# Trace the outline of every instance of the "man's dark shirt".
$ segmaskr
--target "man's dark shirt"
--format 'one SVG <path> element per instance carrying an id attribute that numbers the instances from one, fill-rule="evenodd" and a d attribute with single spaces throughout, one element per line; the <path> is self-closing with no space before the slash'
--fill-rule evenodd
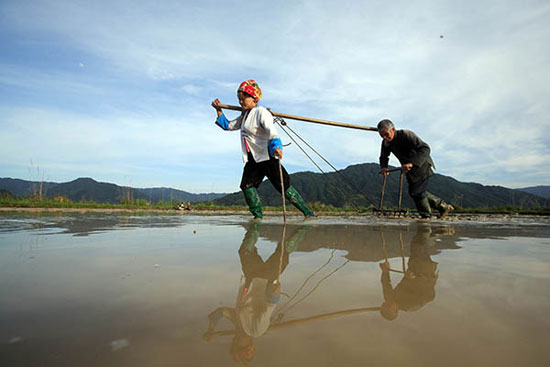
<path id="1" fill-rule="evenodd" d="M 430 243 L 433 243 L 430 229 L 425 227 L 419 227 L 416 233 L 410 243 L 410 255 L 408 263 L 408 269 L 416 276 L 412 277 L 406 275 L 395 288 L 392 288 L 389 271 L 383 271 L 381 278 L 384 300 L 387 302 L 394 302 L 398 304 L 400 310 L 407 311 L 413 311 L 417 310 L 435 298 L 435 286 L 438 278 L 437 271 L 437 263 L 432 260 L 430 256 Z"/>
<path id="2" fill-rule="evenodd" d="M 407 174 L 409 180 L 415 183 L 420 182 L 434 174 L 431 168 L 435 166 L 430 156 L 430 149 L 429 145 L 420 139 L 414 132 L 407 130 L 396 130 L 394 138 L 391 142 L 382 141 L 381 152 L 379 160 L 381 169 L 388 167 L 390 153 L 394 154 L 401 164 L 413 163 L 413 167 Z"/>

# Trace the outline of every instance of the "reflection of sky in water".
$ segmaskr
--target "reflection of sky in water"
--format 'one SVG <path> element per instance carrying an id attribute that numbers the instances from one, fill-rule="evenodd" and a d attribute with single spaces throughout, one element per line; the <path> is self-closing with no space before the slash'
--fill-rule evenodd
<path id="1" fill-rule="evenodd" d="M 287 239 L 298 238 L 297 250 L 290 254 L 289 263 L 281 276 L 281 299 L 279 309 L 303 286 L 295 301 L 300 301 L 283 316 L 282 323 L 333 312 L 379 306 L 384 302 L 380 265 L 387 254 L 391 269 L 400 271 L 409 265 L 418 243 L 425 247 L 425 256 L 438 264 L 434 298 L 413 311 L 400 310 L 393 321 L 384 320 L 378 311 L 339 316 L 272 330 L 254 340 L 257 350 L 251 365 L 443 365 L 448 364 L 501 365 L 541 365 L 550 360 L 546 345 L 550 332 L 550 318 L 547 313 L 550 296 L 548 281 L 550 274 L 550 227 L 546 225 L 503 225 L 436 222 L 423 226 L 411 221 L 374 222 L 336 220 L 293 221 L 286 229 Z M 208 343 L 201 338 L 208 325 L 208 314 L 219 307 L 234 308 L 242 273 L 238 251 L 247 232 L 247 217 L 65 215 L 40 217 L 0 217 L 0 361 L 2 365 L 35 364 L 60 365 L 232 365 L 230 350 L 232 336 L 215 336 Z M 271 219 L 258 226 L 256 247 L 264 261 L 276 250 L 282 231 L 280 220 Z M 404 275 L 393 270 L 389 274 L 392 288 L 399 285 Z M 231 330 L 235 325 L 222 318 L 215 330 Z"/>

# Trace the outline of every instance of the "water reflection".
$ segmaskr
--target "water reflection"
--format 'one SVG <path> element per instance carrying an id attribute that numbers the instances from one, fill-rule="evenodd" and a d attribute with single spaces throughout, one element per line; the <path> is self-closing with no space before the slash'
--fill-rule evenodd
<path id="1" fill-rule="evenodd" d="M 403 257 L 403 271 L 391 269 L 390 263 L 386 257 L 385 261 L 379 264 L 382 271 L 381 280 L 384 300 L 379 313 L 387 320 L 394 320 L 398 315 L 398 311 L 416 311 L 435 298 L 435 287 L 438 277 L 437 267 L 438 263 L 432 260 L 430 256 L 430 245 L 435 237 L 431 227 L 423 226 L 419 226 L 416 233 L 411 240 L 410 245 L 410 256 L 406 267 Z M 391 271 L 402 274 L 402 279 L 395 288 L 392 286 L 390 274 Z M 383 232 L 380 232 L 384 249 L 385 251 L 386 245 Z M 401 249 L 403 249 L 402 237 L 400 233 L 400 239 Z M 454 233 L 454 230 L 448 230 L 447 234 Z"/>
<path id="2" fill-rule="evenodd" d="M 377 312 L 386 320 L 394 320 L 400 311 L 416 311 L 435 299 L 435 288 L 438 277 L 438 263 L 432 260 L 431 255 L 439 252 L 440 247 L 459 248 L 455 243 L 455 231 L 452 226 L 434 227 L 420 225 L 416 227 L 416 232 L 410 239 L 407 250 L 403 240 L 404 234 L 410 236 L 410 232 L 390 231 L 393 241 L 397 232 L 399 241 L 389 246 L 383 228 L 377 228 L 375 232 L 379 235 L 378 244 L 374 246 L 363 237 L 359 240 L 364 248 L 358 249 L 357 235 L 349 237 L 350 241 L 327 244 L 317 235 L 324 230 L 318 228 L 312 232 L 313 238 L 307 236 L 311 226 L 292 227 L 287 235 L 287 226 L 283 224 L 274 252 L 265 260 L 259 255 L 257 244 L 262 232 L 262 223 L 252 222 L 246 226 L 246 232 L 238 251 L 242 272 L 241 280 L 234 307 L 219 307 L 208 315 L 208 329 L 203 336 L 204 340 L 209 341 L 214 337 L 233 336 L 229 349 L 231 356 L 236 363 L 247 365 L 257 353 L 257 346 L 254 339 L 263 335 L 269 331 L 353 314 Z M 378 261 L 381 255 L 385 261 L 380 262 L 383 301 L 381 305 L 346 309 L 288 320 L 284 320 L 289 311 L 317 290 L 323 281 L 333 275 L 351 261 L 349 258 L 315 284 L 307 294 L 298 296 L 312 278 L 331 262 L 337 249 L 344 249 L 357 261 Z M 281 302 L 282 275 L 289 264 L 289 255 L 294 252 L 310 251 L 328 246 L 332 251 L 327 261 L 306 278 L 292 296 L 285 294 L 288 298 L 285 302 Z M 228 319 L 233 328 L 215 331 L 222 319 Z M 390 258 L 401 258 L 401 270 L 392 268 Z M 269 226 L 263 234 L 271 239 L 275 238 L 274 226 Z M 396 286 L 392 286 L 391 272 L 397 273 L 401 278 Z M 442 238 L 447 236 L 454 240 L 443 242 Z M 336 228 L 328 228 L 331 232 Z M 370 241 L 372 236 L 366 236 Z M 409 259 L 405 260 L 407 252 Z"/>
<path id="3" fill-rule="evenodd" d="M 464 365 L 548 365 L 550 355 L 546 346 L 550 321 L 544 306 L 549 301 L 550 226 L 485 225 L 462 223 L 387 221 L 366 223 L 350 220 L 318 219 L 306 222 L 290 222 L 285 228 L 279 219 L 250 224 L 244 217 L 78 216 L 6 217 L 0 231 L 0 365 L 105 366 L 160 366 L 174 365 L 219 366 L 236 364 L 233 359 L 243 364 L 268 366 L 401 365 L 421 366 Z M 385 303 L 393 306 L 390 322 L 380 313 Z"/>
<path id="4" fill-rule="evenodd" d="M 389 258 L 409 256 L 409 247 L 402 248 L 401 242 L 410 243 L 411 239 L 420 228 L 430 228 L 431 232 L 426 238 L 430 255 L 433 256 L 439 254 L 442 250 L 459 249 L 457 242 L 460 238 L 452 225 L 439 225 L 437 226 L 420 224 L 400 227 L 375 226 L 331 225 L 314 226 L 301 242 L 297 251 L 310 253 L 325 249 L 341 250 L 346 252 L 345 259 L 357 262 L 377 262 Z M 260 230 L 260 236 L 270 241 L 276 242 L 280 239 L 282 225 L 264 225 Z M 386 246 L 381 246 L 381 233 L 383 233 Z"/>
<path id="5" fill-rule="evenodd" d="M 7 217 L 5 214 L 0 213 L 0 233 L 14 232 L 28 230 L 48 230 L 41 233 L 44 234 L 51 234 L 64 233 L 79 237 L 102 233 L 115 230 L 138 228 L 171 228 L 181 226 L 185 223 L 186 219 L 182 216 L 160 215 L 153 215 L 115 214 L 99 213 L 101 214 L 72 213 L 68 215 L 62 212 L 58 213 L 38 213 L 24 213 Z"/>
<path id="6" fill-rule="evenodd" d="M 280 278 L 289 263 L 289 254 L 295 250 L 302 239 L 307 229 L 299 228 L 292 233 L 290 237 L 286 240 L 286 226 L 283 226 L 281 238 L 274 251 L 265 262 L 258 253 L 257 243 L 259 236 L 260 223 L 252 222 L 248 227 L 238 251 L 242 269 L 241 283 L 237 293 L 237 297 L 235 307 L 219 307 L 208 315 L 209 323 L 208 330 L 203 336 L 205 340 L 210 341 L 214 336 L 234 334 L 229 352 L 235 361 L 242 364 L 248 364 L 256 353 L 257 348 L 253 338 L 261 336 L 267 332 L 270 326 L 273 313 L 281 297 L 281 283 Z M 223 317 L 233 324 L 234 329 L 215 333 L 216 326 Z"/>

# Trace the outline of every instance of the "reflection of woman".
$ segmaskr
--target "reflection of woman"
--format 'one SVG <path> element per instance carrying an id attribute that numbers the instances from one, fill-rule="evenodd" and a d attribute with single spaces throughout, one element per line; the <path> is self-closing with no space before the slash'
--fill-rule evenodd
<path id="1" fill-rule="evenodd" d="M 290 179 L 288 173 L 279 163 L 277 159 L 282 159 L 282 144 L 275 127 L 271 113 L 264 107 L 257 105 L 262 96 L 259 86 L 253 79 L 242 82 L 237 91 L 239 102 L 242 108 L 242 114 L 234 120 L 229 121 L 222 112 L 220 100 L 216 99 L 211 103 L 217 112 L 216 124 L 225 130 L 241 130 L 241 138 L 242 155 L 245 165 L 240 186 L 250 210 L 254 217 L 259 219 L 263 217 L 261 205 L 257 190 L 266 176 L 277 191 L 281 193 L 281 178 L 280 167 L 281 167 L 285 192 L 285 197 L 307 217 L 315 215 L 307 206 L 300 195 L 290 184 Z"/>
<path id="2" fill-rule="evenodd" d="M 266 333 L 270 325 L 270 320 L 280 298 L 280 286 L 279 277 L 289 263 L 289 248 L 284 249 L 282 243 L 278 244 L 273 254 L 265 261 L 261 258 L 255 245 L 258 239 L 258 223 L 252 223 L 247 232 L 239 249 L 239 257 L 241 262 L 243 274 L 237 297 L 235 308 L 221 307 L 212 312 L 209 316 L 209 328 L 205 336 L 207 340 L 211 337 L 218 322 L 223 316 L 231 321 L 235 328 L 235 334 L 231 347 L 231 353 L 234 360 L 239 363 L 246 364 L 253 358 L 256 352 L 256 346 L 253 339 Z M 294 242 L 289 238 L 290 243 Z"/>
<path id="3" fill-rule="evenodd" d="M 208 341 L 215 336 L 233 336 L 230 352 L 234 360 L 241 364 L 248 364 L 253 358 L 257 351 L 254 337 L 263 335 L 269 331 L 291 327 L 340 317 L 380 311 L 380 307 L 365 307 L 318 314 L 306 317 L 284 321 L 276 317 L 271 320 L 279 300 L 280 288 L 280 283 L 276 280 L 286 268 L 289 262 L 289 253 L 295 251 L 304 239 L 306 232 L 311 228 L 305 227 L 300 227 L 284 242 L 284 246 L 280 243 L 267 261 L 263 261 L 259 255 L 256 246 L 259 235 L 258 229 L 261 223 L 251 222 L 248 228 L 239 250 L 243 274 L 238 293 L 235 308 L 221 307 L 209 314 L 209 323 L 208 330 L 202 337 Z M 233 325 L 234 329 L 215 331 L 217 324 L 225 316 Z M 332 274 L 343 266 L 341 265 L 328 275 Z M 280 309 L 284 308 L 284 304 Z"/>
<path id="4" fill-rule="evenodd" d="M 435 286 L 437 279 L 437 263 L 431 260 L 429 253 L 429 239 L 431 231 L 430 227 L 419 227 L 410 244 L 410 256 L 407 269 L 403 278 L 395 288 L 392 287 L 390 277 L 390 267 L 388 261 L 380 264 L 382 271 L 381 281 L 382 285 L 384 300 L 380 310 L 381 315 L 388 320 L 392 320 L 396 318 L 399 310 L 408 311 L 416 311 L 435 298 Z"/>
<path id="5" fill-rule="evenodd" d="M 263 335 L 267 330 L 269 326 L 271 316 L 280 298 L 280 284 L 278 280 L 280 271 L 282 273 L 288 264 L 288 252 L 284 251 L 280 242 L 274 252 L 265 263 L 258 253 L 256 247 L 241 246 L 239 253 L 244 276 L 242 277 L 237 302 L 237 307 L 240 323 L 246 334 L 254 337 Z"/>

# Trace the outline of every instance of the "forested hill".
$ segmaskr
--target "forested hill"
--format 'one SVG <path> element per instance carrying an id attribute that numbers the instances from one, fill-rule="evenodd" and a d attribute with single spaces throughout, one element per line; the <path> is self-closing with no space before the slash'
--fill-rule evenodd
<path id="1" fill-rule="evenodd" d="M 539 186 L 528 187 L 516 189 L 518 190 L 526 192 L 535 195 L 547 198 L 550 198 L 550 186 L 544 186 L 541 185 Z"/>
<path id="2" fill-rule="evenodd" d="M 302 172 L 291 174 L 291 183 L 302 195 L 306 201 L 327 204 L 337 207 L 343 207 L 352 206 L 365 207 L 372 203 L 377 206 L 379 201 L 382 183 L 382 176 L 378 174 L 379 170 L 378 164 L 371 163 L 350 166 L 340 171 L 340 175 L 335 172 L 325 174 L 309 172 Z M 521 191 L 498 186 L 486 186 L 475 183 L 465 183 L 448 176 L 436 174 L 430 180 L 429 191 L 449 202 L 465 208 L 514 206 L 526 208 L 534 208 L 544 206 L 550 206 L 550 199 L 544 198 Z M 399 172 L 394 172 L 388 177 L 384 199 L 384 206 L 388 207 L 397 206 L 399 179 Z M 280 206 L 281 200 L 280 194 L 275 191 L 269 182 L 264 181 L 259 189 L 259 194 L 264 205 Z M 237 192 L 213 201 L 220 205 L 245 205 L 244 198 L 241 192 Z M 414 208 L 414 204 L 408 195 L 406 179 L 404 179 L 403 190 L 403 207 Z"/>
<path id="3" fill-rule="evenodd" d="M 106 203 L 117 204 L 129 199 L 132 200 L 145 200 L 155 203 L 162 201 L 187 201 L 192 202 L 212 200 L 227 195 L 224 193 L 213 193 L 195 194 L 184 191 L 171 188 L 135 188 L 120 186 L 110 183 L 98 182 L 91 178 L 79 178 L 70 182 L 60 183 L 27 181 L 18 179 L 6 178 L 0 178 L 0 190 L 5 190 L 15 196 L 24 197 L 42 194 L 42 196 L 52 198 L 58 196 L 65 196 L 74 202 L 89 201 L 100 203 Z"/>
<path id="4" fill-rule="evenodd" d="M 245 205 L 242 193 L 238 192 L 227 195 L 223 193 L 195 194 L 170 188 L 133 188 L 120 186 L 110 183 L 98 182 L 90 178 L 80 178 L 67 183 L 37 182 L 8 178 L 0 178 L 0 191 L 4 190 L 16 196 L 26 196 L 37 195 L 41 192 L 44 197 L 66 196 L 74 202 L 91 201 L 99 203 L 120 203 L 126 200 L 145 200 L 155 203 L 159 201 L 185 201 L 193 202 L 213 200 L 216 205 Z M 378 164 L 368 163 L 349 166 L 338 174 L 334 172 L 325 174 L 309 172 L 299 172 L 291 175 L 291 183 L 300 192 L 307 202 L 324 204 L 339 207 L 368 207 L 370 203 L 378 205 L 383 177 L 378 174 Z M 451 177 L 437 174 L 431 178 L 429 190 L 449 202 L 465 208 L 513 206 L 527 208 L 550 207 L 550 199 L 524 192 L 499 186 L 485 186 L 480 184 L 460 182 Z M 384 207 L 397 207 L 399 172 L 394 172 L 388 178 L 385 192 Z M 273 189 L 270 183 L 264 181 L 260 187 L 259 191 L 263 205 L 280 206 L 282 196 Z M 414 204 L 407 194 L 407 183 L 404 179 L 403 196 L 403 207 L 413 208 Z"/>

